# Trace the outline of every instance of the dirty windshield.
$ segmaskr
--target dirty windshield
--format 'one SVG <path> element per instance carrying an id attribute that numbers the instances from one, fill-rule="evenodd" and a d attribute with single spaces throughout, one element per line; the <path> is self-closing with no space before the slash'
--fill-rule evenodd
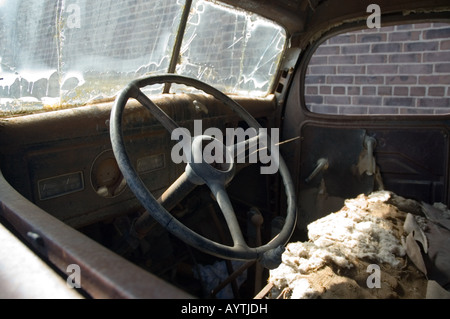
<path id="1" fill-rule="evenodd" d="M 260 17 L 217 4 L 204 1 L 165 0 L 151 1 L 130 1 L 120 2 L 109 0 L 92 1 L 82 0 L 35 1 L 29 0 L 0 0 L 0 110 L 4 115 L 80 105 L 113 98 L 124 85 L 133 79 L 147 75 L 171 72 L 197 78 L 210 84 L 227 93 L 263 96 L 269 92 L 286 39 L 283 29 Z M 189 10 L 185 27 L 180 29 L 184 10 Z M 152 93 L 162 93 L 162 87 L 151 87 Z M 185 30 L 184 37 L 177 38 L 177 32 Z M 171 70 L 171 65 L 173 58 L 177 62 Z M 177 41 L 182 41 L 180 46 L 175 45 Z"/>

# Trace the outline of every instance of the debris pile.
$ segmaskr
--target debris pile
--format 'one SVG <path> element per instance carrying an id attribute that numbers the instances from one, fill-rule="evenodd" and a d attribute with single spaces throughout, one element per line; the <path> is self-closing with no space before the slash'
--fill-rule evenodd
<path id="1" fill-rule="evenodd" d="M 328 215 L 308 225 L 309 242 L 296 242 L 288 244 L 282 258 L 282 265 L 270 272 L 269 283 L 272 287 L 267 297 L 275 298 L 425 298 L 427 295 L 428 275 L 408 257 L 411 250 L 406 238 L 413 236 L 418 237 L 415 232 L 409 236 L 410 230 L 404 228 L 406 218 L 416 220 L 425 227 L 424 206 L 418 202 L 400 197 L 391 192 L 379 191 L 367 196 L 363 194 L 353 199 L 346 200 L 344 207 L 340 211 Z"/>

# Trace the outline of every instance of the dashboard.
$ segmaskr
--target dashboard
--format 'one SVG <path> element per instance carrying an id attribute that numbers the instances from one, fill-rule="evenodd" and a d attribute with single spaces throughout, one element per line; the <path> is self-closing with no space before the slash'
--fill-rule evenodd
<path id="1" fill-rule="evenodd" d="M 24 196 L 44 210 L 70 226 L 78 228 L 103 220 L 139 210 L 142 206 L 128 188 L 115 160 L 109 136 L 109 119 L 111 108 L 110 102 L 97 105 L 4 119 L 1 128 L 1 148 L 0 163 L 3 174 L 10 184 Z M 132 100 L 128 102 L 124 120 L 124 135 L 127 151 L 141 179 L 156 198 L 182 174 L 185 167 L 184 163 L 176 164 L 171 160 L 171 150 L 176 141 L 172 141 L 169 133 L 136 101 Z M 154 101 L 174 119 L 180 127 L 185 127 L 191 130 L 194 119 L 202 119 L 204 127 L 214 126 L 223 129 L 237 126 L 239 119 L 226 108 L 211 97 L 204 95 L 180 94 L 156 97 Z M 271 98 L 261 100 L 243 99 L 240 103 L 260 115 L 270 113 L 274 110 Z"/>

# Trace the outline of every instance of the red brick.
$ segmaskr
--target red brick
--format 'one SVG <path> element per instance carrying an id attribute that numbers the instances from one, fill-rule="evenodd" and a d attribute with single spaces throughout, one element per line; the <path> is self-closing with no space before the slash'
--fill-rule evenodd
<path id="1" fill-rule="evenodd" d="M 425 62 L 446 62 L 450 61 L 450 52 L 442 51 L 440 52 L 436 52 L 424 53 L 423 60 Z"/>
<path id="2" fill-rule="evenodd" d="M 377 94 L 380 95 L 392 95 L 392 87 L 386 86 L 380 86 L 379 85 Z"/>
<path id="3" fill-rule="evenodd" d="M 335 75 L 333 76 L 328 76 L 327 79 L 327 83 L 330 84 L 352 84 L 354 79 L 353 78 L 355 77 L 351 76 L 345 76 Z"/>
<path id="4" fill-rule="evenodd" d="M 448 27 L 449 27 L 449 23 L 443 22 L 435 22 L 431 25 L 435 28 Z"/>
<path id="5" fill-rule="evenodd" d="M 436 64 L 435 67 L 435 72 L 440 73 L 450 73 L 450 63 L 442 63 L 440 64 Z"/>
<path id="6" fill-rule="evenodd" d="M 354 55 L 330 55 L 332 56 L 328 56 L 328 63 L 331 64 L 339 64 L 337 65 L 344 64 L 355 64 L 356 60 L 356 56 Z"/>
<path id="7" fill-rule="evenodd" d="M 445 90 L 446 88 L 442 86 L 443 87 L 429 87 L 428 90 L 428 96 L 445 96 Z"/>
<path id="8" fill-rule="evenodd" d="M 321 85 L 319 89 L 321 95 L 322 94 L 331 94 L 331 86 L 329 86 Z"/>
<path id="9" fill-rule="evenodd" d="M 450 75 L 432 75 L 428 76 L 420 76 L 419 79 L 419 84 L 450 84 Z"/>
<path id="10" fill-rule="evenodd" d="M 417 77 L 415 76 L 406 76 L 400 75 L 402 76 L 397 76 L 387 77 L 386 80 L 386 84 L 416 84 L 417 82 Z"/>
<path id="11" fill-rule="evenodd" d="M 358 84 L 384 84 L 384 77 L 382 76 L 355 76 L 355 83 Z"/>
<path id="12" fill-rule="evenodd" d="M 410 96 L 425 96 L 426 90 L 426 88 L 424 87 L 420 87 L 414 86 L 410 88 Z"/>
<path id="13" fill-rule="evenodd" d="M 370 45 L 368 44 L 365 44 L 361 45 L 348 45 L 342 46 L 341 50 L 343 54 L 363 53 L 369 53 L 370 51 Z"/>
<path id="14" fill-rule="evenodd" d="M 397 74 L 398 68 L 398 66 L 396 65 L 388 64 L 384 64 L 382 65 L 371 65 L 367 66 L 367 74 Z"/>
<path id="15" fill-rule="evenodd" d="M 374 44 L 372 47 L 372 52 L 375 53 L 394 52 L 399 52 L 401 49 L 401 44 L 397 43 L 382 43 L 378 44 Z"/>
<path id="16" fill-rule="evenodd" d="M 365 72 L 365 66 L 361 65 L 345 65 L 343 66 L 338 66 L 338 74 L 364 74 Z"/>
<path id="17" fill-rule="evenodd" d="M 325 76 L 323 75 L 317 76 L 319 75 L 309 75 L 305 76 L 305 83 L 308 84 L 316 84 L 325 83 Z"/>
<path id="18" fill-rule="evenodd" d="M 433 109 L 424 108 L 410 107 L 406 107 L 404 108 L 399 108 L 400 114 L 434 114 Z"/>
<path id="19" fill-rule="evenodd" d="M 450 40 L 443 40 L 441 41 L 440 42 L 440 50 L 450 50 Z"/>
<path id="20" fill-rule="evenodd" d="M 353 115 L 368 114 L 368 107 L 360 106 L 343 106 L 339 107 L 339 114 L 349 115 Z"/>
<path id="21" fill-rule="evenodd" d="M 421 54 L 419 53 L 410 53 L 408 54 L 393 54 L 389 56 L 389 62 L 394 63 L 417 63 L 421 62 Z"/>
<path id="22" fill-rule="evenodd" d="M 431 74 L 433 71 L 433 65 L 431 64 L 414 64 L 410 65 L 400 65 L 399 68 L 399 74 Z"/>
<path id="23" fill-rule="evenodd" d="M 409 92 L 409 87 L 405 86 L 396 86 L 398 87 L 394 87 L 394 95 L 399 96 L 408 96 Z"/>
<path id="24" fill-rule="evenodd" d="M 322 65 L 320 66 L 310 66 L 309 71 L 308 73 L 311 74 L 322 74 L 320 75 L 335 74 L 336 72 L 336 66 Z"/>
<path id="25" fill-rule="evenodd" d="M 433 41 L 429 42 L 418 42 L 406 43 L 404 44 L 404 48 L 405 52 L 410 52 L 417 51 L 421 52 L 428 51 L 436 51 L 439 47 L 439 42 L 437 41 Z"/>
<path id="26" fill-rule="evenodd" d="M 419 40 L 421 32 L 419 31 L 406 31 L 402 32 L 394 32 L 389 34 L 389 41 L 410 41 Z"/>
<path id="27" fill-rule="evenodd" d="M 309 86 L 309 85 L 305 87 L 305 92 L 306 90 L 305 94 L 318 94 L 318 87 L 316 86 Z"/>
<path id="28" fill-rule="evenodd" d="M 338 108 L 337 106 L 321 105 L 313 105 L 311 106 L 307 106 L 308 109 L 312 112 L 324 114 L 338 114 Z"/>
<path id="29" fill-rule="evenodd" d="M 413 104 L 414 100 L 413 98 L 405 97 L 388 97 L 386 98 L 385 98 L 384 102 L 386 106 L 414 106 Z"/>
<path id="30" fill-rule="evenodd" d="M 346 96 L 336 96 L 330 95 L 332 96 L 325 96 L 325 102 L 326 104 L 337 105 L 347 105 L 351 103 L 351 101 L 350 97 Z"/>
<path id="31" fill-rule="evenodd" d="M 371 114 L 383 114 L 381 115 L 388 114 L 399 114 L 399 108 L 391 107 L 371 107 L 368 109 L 368 113 Z"/>
<path id="32" fill-rule="evenodd" d="M 346 94 L 346 88 L 342 86 L 335 86 L 337 87 L 333 87 L 333 94 L 338 95 L 342 95 Z"/>
<path id="33" fill-rule="evenodd" d="M 357 42 L 360 43 L 366 43 L 381 42 L 385 42 L 387 38 L 387 34 L 385 33 L 375 33 L 373 34 L 359 34 L 357 38 Z"/>
<path id="34" fill-rule="evenodd" d="M 363 87 L 362 90 L 362 95 L 376 95 L 376 88 L 375 86 L 371 86 L 369 87 Z"/>
<path id="35" fill-rule="evenodd" d="M 358 97 L 353 97 L 353 104 L 360 105 L 381 105 L 382 101 L 382 98 L 380 97 L 368 96 L 356 96 Z"/>
<path id="36" fill-rule="evenodd" d="M 427 107 L 450 107 L 450 98 L 420 98 L 418 102 L 419 102 L 418 106 Z"/>
<path id="37" fill-rule="evenodd" d="M 435 39 L 450 38 L 450 28 L 443 28 L 441 29 L 435 29 L 429 30 L 424 32 L 423 38 L 426 39 Z"/>
<path id="38" fill-rule="evenodd" d="M 323 102 L 323 97 L 320 95 L 305 95 L 305 103 L 308 104 L 322 104 Z"/>
<path id="39" fill-rule="evenodd" d="M 371 54 L 367 55 L 358 55 L 357 58 L 357 62 L 358 64 L 373 63 L 383 63 L 387 62 L 387 55 L 383 54 Z"/>
<path id="40" fill-rule="evenodd" d="M 327 56 L 319 56 L 313 55 L 309 62 L 309 65 L 320 65 L 327 64 L 328 62 L 328 60 Z"/>
<path id="41" fill-rule="evenodd" d="M 361 87 L 359 86 L 348 86 L 347 89 L 347 94 L 350 95 L 359 95 L 360 93 Z"/>

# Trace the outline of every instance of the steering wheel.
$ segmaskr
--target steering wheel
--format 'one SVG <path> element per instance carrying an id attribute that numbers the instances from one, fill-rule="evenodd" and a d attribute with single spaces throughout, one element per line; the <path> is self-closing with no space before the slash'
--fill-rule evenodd
<path id="1" fill-rule="evenodd" d="M 259 260 L 264 267 L 271 269 L 277 267 L 281 262 L 281 255 L 294 230 L 297 217 L 294 188 L 290 174 L 282 157 L 278 156 L 278 169 L 284 184 L 287 201 L 287 210 L 284 225 L 278 234 L 270 242 L 258 247 L 249 247 L 246 243 L 225 187 L 231 180 L 235 173 L 234 156 L 231 148 L 227 147 L 214 137 L 202 135 L 189 139 L 191 143 L 191 160 L 187 164 L 183 176 L 178 179 L 175 188 L 182 188 L 186 184 L 192 184 L 197 185 L 206 184 L 214 196 L 223 214 L 232 238 L 233 246 L 225 245 L 211 240 L 190 229 L 173 216 L 158 202 L 147 188 L 135 170 L 125 149 L 123 134 L 122 118 L 126 104 L 129 98 L 134 98 L 150 111 L 155 118 L 171 133 L 179 128 L 175 121 L 156 105 L 140 90 L 144 87 L 155 84 L 175 83 L 193 87 L 211 95 L 229 107 L 243 119 L 249 126 L 260 132 L 262 127 L 243 107 L 223 93 L 209 85 L 198 80 L 174 74 L 162 74 L 164 75 L 151 76 L 131 81 L 118 95 L 113 106 L 110 118 L 110 136 L 114 154 L 120 169 L 129 187 L 150 215 L 172 234 L 188 244 L 206 253 L 222 258 L 240 260 Z M 226 162 L 218 167 L 202 158 L 202 153 L 205 143 L 213 143 L 222 145 Z M 273 158 L 278 150 L 269 141 L 267 145 Z M 251 139 L 246 139 L 243 144 L 249 145 Z M 256 138 L 261 139 L 264 133 L 259 133 Z M 241 145 L 234 144 L 234 149 Z"/>

